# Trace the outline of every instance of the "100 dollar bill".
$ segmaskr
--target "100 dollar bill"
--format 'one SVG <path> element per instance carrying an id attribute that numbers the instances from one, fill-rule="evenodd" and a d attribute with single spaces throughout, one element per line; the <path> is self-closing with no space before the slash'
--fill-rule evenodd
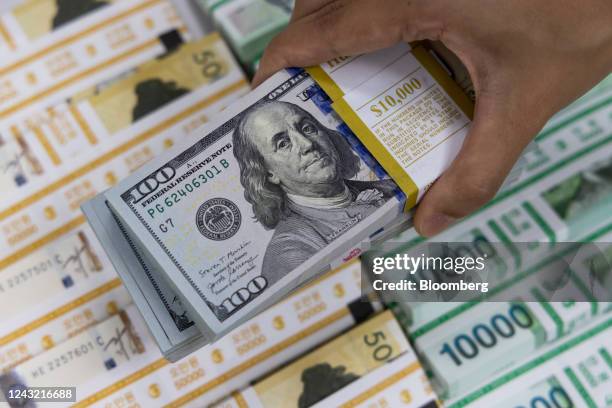
<path id="1" fill-rule="evenodd" d="M 195 326 L 181 302 L 181 297 L 176 294 L 166 282 L 165 276 L 140 257 L 133 247 L 134 243 L 124 235 L 123 226 L 114 219 L 104 200 L 102 195 L 84 205 L 84 210 L 93 228 L 127 287 L 140 311 L 145 317 L 150 330 L 164 355 L 173 361 L 204 345 L 206 340 Z M 338 280 L 347 284 L 354 280 L 354 285 L 343 285 L 343 294 L 349 300 L 359 297 L 361 264 L 357 261 L 353 261 L 323 276 L 316 285 L 321 290 L 327 286 L 323 282 Z M 321 307 L 332 311 L 331 296 Z M 270 310 L 281 305 L 279 303 Z M 292 297 L 298 296 L 297 291 Z M 331 275 L 338 275 L 332 279 Z"/>
<path id="2" fill-rule="evenodd" d="M 368 238 L 373 233 L 397 218 L 402 208 L 395 184 L 389 180 L 380 180 L 354 152 L 341 132 L 347 129 L 330 110 L 324 94 L 307 74 L 280 72 L 237 104 L 223 112 L 217 123 L 201 130 L 203 137 L 195 144 L 178 147 L 149 164 L 105 194 L 111 209 L 143 250 L 143 257 L 155 262 L 175 291 L 180 294 L 193 319 L 202 331 L 217 335 L 276 299 L 328 266 L 334 259 Z"/>

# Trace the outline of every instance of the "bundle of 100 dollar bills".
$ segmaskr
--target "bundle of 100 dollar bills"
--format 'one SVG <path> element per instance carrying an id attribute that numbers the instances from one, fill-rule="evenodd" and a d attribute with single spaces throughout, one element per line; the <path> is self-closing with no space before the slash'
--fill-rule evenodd
<path id="1" fill-rule="evenodd" d="M 129 177 L 84 206 L 84 212 L 112 259 L 122 258 L 124 264 L 117 269 L 131 292 L 137 288 L 146 294 L 145 284 L 162 299 L 176 323 L 180 319 L 194 323 L 201 336 L 196 344 L 184 344 L 180 354 L 214 340 L 283 297 L 290 291 L 329 269 L 340 260 L 346 261 L 359 252 L 363 245 L 406 221 L 405 195 L 370 154 L 332 108 L 332 101 L 311 77 L 301 69 L 280 71 L 198 131 L 202 136 L 177 146 L 143 166 Z M 352 66 L 345 66 L 346 75 L 361 72 L 364 85 L 358 88 L 375 90 L 384 85 L 386 62 L 379 57 L 355 59 Z M 467 132 L 466 126 L 452 132 L 452 143 L 442 143 L 424 154 L 426 159 L 433 161 L 427 183 L 433 181 L 452 159 Z M 447 109 L 435 115 L 452 115 L 455 121 L 463 114 L 442 85 L 424 72 L 422 79 L 432 84 L 415 91 L 414 99 L 406 99 L 403 109 L 436 91 L 435 104 L 444 104 Z M 418 63 L 404 45 L 399 54 L 407 64 Z M 406 172 L 417 181 L 419 197 L 426 188 L 422 179 Z M 396 76 L 403 67 L 393 64 L 389 75 Z M 426 170 L 422 165 L 417 171 L 421 174 Z M 429 137 L 427 127 L 422 137 Z M 368 83 L 368 78 L 380 83 Z"/>

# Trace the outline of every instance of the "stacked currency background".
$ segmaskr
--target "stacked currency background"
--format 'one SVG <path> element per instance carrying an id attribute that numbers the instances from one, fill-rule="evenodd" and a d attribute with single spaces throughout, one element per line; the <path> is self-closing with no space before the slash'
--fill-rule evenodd
<path id="1" fill-rule="evenodd" d="M 612 306 L 599 302 L 406 302 L 396 296 L 378 299 L 374 293 L 363 297 L 361 264 L 377 253 L 408 253 L 423 242 L 411 229 L 362 257 L 313 281 L 210 345 L 187 344 L 189 355 L 172 364 L 161 353 L 149 319 L 128 292 L 80 210 L 80 206 L 180 140 L 194 137 L 193 131 L 250 90 L 244 72 L 252 73 L 267 43 L 289 20 L 292 1 L 237 0 L 189 1 L 142 0 L 87 1 L 25 0 L 0 4 L 0 263 L 0 388 L 19 382 L 31 386 L 77 386 L 77 401 L 66 406 L 133 407 L 175 406 L 266 407 L 300 406 L 429 407 L 437 406 L 612 407 Z M 608 79 L 553 118 L 537 138 L 539 144 L 525 156 L 526 165 L 518 180 L 480 211 L 449 230 L 436 240 L 471 242 L 474 252 L 485 242 L 505 242 L 510 256 L 528 276 L 554 266 L 556 243 L 567 241 L 612 242 L 612 79 Z M 612 244 L 603 259 L 585 253 L 579 264 L 609 278 Z M 529 253 L 512 242 L 536 242 Z M 213 82 L 206 73 L 220 69 Z"/>

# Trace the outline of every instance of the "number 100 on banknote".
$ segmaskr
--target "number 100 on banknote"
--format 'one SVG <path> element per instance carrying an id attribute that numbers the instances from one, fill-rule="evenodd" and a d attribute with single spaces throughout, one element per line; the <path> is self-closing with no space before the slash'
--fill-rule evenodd
<path id="1" fill-rule="evenodd" d="M 175 148 L 138 171 L 105 194 L 109 207 L 144 260 L 160 270 L 176 292 L 180 293 L 191 316 L 206 337 L 213 338 L 284 296 L 292 289 L 328 268 L 330 264 L 365 241 L 374 233 L 397 219 L 403 209 L 403 196 L 393 181 L 374 171 L 357 153 L 356 147 L 350 143 L 346 127 L 330 107 L 331 101 L 307 73 L 280 72 L 253 92 L 220 114 L 218 121 L 201 129 L 202 136 L 197 142 Z"/>

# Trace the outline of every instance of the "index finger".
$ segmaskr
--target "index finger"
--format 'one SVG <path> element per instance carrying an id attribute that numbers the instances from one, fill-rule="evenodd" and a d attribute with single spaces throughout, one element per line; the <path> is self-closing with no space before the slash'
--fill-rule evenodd
<path id="1" fill-rule="evenodd" d="M 329 3 L 333 2 L 335 0 L 296 0 L 294 4 L 293 12 L 291 17 L 291 21 L 297 20 L 320 9 Z"/>
<path id="2" fill-rule="evenodd" d="M 426 24 L 423 12 L 412 2 L 393 0 L 367 0 L 363 1 L 332 1 L 313 12 L 291 22 L 287 28 L 275 37 L 264 53 L 257 73 L 253 81 L 255 87 L 274 73 L 283 68 L 294 66 L 304 67 L 314 65 L 341 56 L 354 55 L 392 46 L 401 41 L 408 42 L 435 36 L 435 24 Z M 429 27 L 425 31 L 422 27 Z"/>

